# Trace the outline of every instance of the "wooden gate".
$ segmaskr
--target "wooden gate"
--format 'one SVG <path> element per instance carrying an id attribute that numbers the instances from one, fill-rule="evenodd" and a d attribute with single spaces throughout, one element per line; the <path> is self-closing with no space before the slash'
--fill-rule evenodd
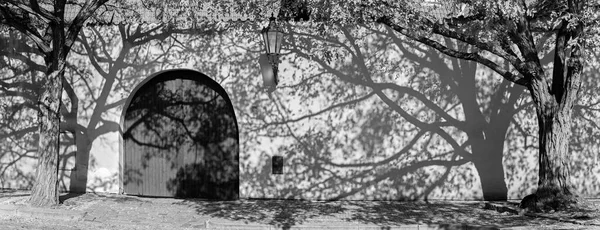
<path id="1" fill-rule="evenodd" d="M 125 194 L 150 196 L 206 198 L 211 199 L 237 199 L 239 188 L 239 166 L 238 129 L 231 103 L 225 92 L 218 84 L 207 77 L 192 71 L 177 71 L 161 74 L 142 86 L 134 95 L 126 111 L 124 122 L 124 167 L 123 184 Z"/>

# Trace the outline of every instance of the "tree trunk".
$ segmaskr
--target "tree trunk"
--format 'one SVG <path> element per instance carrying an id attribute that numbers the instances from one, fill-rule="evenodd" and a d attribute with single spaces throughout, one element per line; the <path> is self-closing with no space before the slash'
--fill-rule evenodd
<path id="1" fill-rule="evenodd" d="M 551 95 L 537 94 L 534 98 L 538 97 L 539 101 L 544 103 L 537 105 L 537 116 L 539 127 L 539 174 L 538 187 L 535 193 L 525 197 L 521 202 L 521 208 L 536 212 L 540 211 L 559 210 L 563 210 L 567 209 L 577 202 L 575 197 L 571 191 L 571 187 L 568 182 L 569 180 L 569 155 L 568 151 L 569 135 L 571 124 L 571 112 L 557 103 L 553 103 L 553 98 Z"/>
<path id="2" fill-rule="evenodd" d="M 59 200 L 58 188 L 59 136 L 60 119 L 59 112 L 62 90 L 62 78 L 64 74 L 65 62 L 61 60 L 57 69 L 51 70 L 41 90 L 38 104 L 39 114 L 38 112 L 39 128 L 38 157 L 38 165 L 36 173 L 36 183 L 34 183 L 32 190 L 32 194 L 29 201 L 33 206 L 49 206 L 58 204 Z"/>
<path id="3" fill-rule="evenodd" d="M 567 182 L 569 177 L 568 150 L 569 135 L 571 124 L 571 117 L 570 112 L 557 110 L 551 105 L 546 105 L 541 108 L 541 113 L 538 113 L 539 133 L 539 172 L 538 193 L 542 190 L 547 190 L 570 195 L 570 189 Z"/>
<path id="4" fill-rule="evenodd" d="M 539 128 L 539 160 L 539 174 L 538 187 L 535 193 L 523 199 L 520 207 L 535 211 L 556 210 L 566 209 L 577 202 L 571 191 L 571 187 L 569 183 L 569 153 L 568 151 L 572 109 L 576 96 L 577 89 L 575 87 L 580 76 L 576 75 L 568 75 L 566 84 L 562 97 L 557 97 L 556 94 L 550 94 L 548 85 L 543 81 L 533 81 L 530 88 L 530 92 L 536 107 L 536 112 Z"/>
<path id="5" fill-rule="evenodd" d="M 568 209 L 579 202 L 576 196 L 572 193 L 569 181 L 569 139 L 572 122 L 571 118 L 573 109 L 581 83 L 581 76 L 583 68 L 582 48 L 583 44 L 580 39 L 583 29 L 582 24 L 577 25 L 574 29 L 568 30 L 565 23 L 562 29 L 558 31 L 555 49 L 554 67 L 551 86 L 548 84 L 542 71 L 532 75 L 532 80 L 528 88 L 535 103 L 539 128 L 539 175 L 538 188 L 535 194 L 530 195 L 535 202 L 526 202 L 527 196 L 521 203 L 521 207 L 543 211 L 548 210 L 563 210 Z M 581 6 L 576 6 L 570 1 L 571 10 Z M 577 41 L 575 45 L 568 47 L 570 41 Z"/>

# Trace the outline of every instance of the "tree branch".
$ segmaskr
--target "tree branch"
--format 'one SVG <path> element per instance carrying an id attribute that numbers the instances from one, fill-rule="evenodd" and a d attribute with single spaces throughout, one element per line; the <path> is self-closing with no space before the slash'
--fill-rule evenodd
<path id="1" fill-rule="evenodd" d="M 475 61 L 484 65 L 495 71 L 506 79 L 517 84 L 525 86 L 529 80 L 510 71 L 506 70 L 496 63 L 484 57 L 477 52 L 461 52 L 451 49 L 444 45 L 438 42 L 428 38 L 422 36 L 418 36 L 411 33 L 406 29 L 390 22 L 382 22 L 389 26 L 393 29 L 410 38 L 420 42 L 433 48 L 449 56 L 462 59 L 467 60 Z"/>
<path id="2" fill-rule="evenodd" d="M 555 53 L 554 58 L 552 78 L 552 92 L 556 98 L 557 101 L 561 101 L 563 95 L 565 83 L 566 65 L 566 56 L 567 36 L 566 25 L 564 25 L 557 31 L 556 36 L 555 45 L 554 49 Z"/>
<path id="3" fill-rule="evenodd" d="M 28 13 L 36 16 L 46 23 L 47 24 L 51 22 L 55 22 L 55 23 L 59 21 L 60 20 L 56 17 L 50 12 L 45 9 L 41 8 L 40 7 L 37 0 L 29 0 L 31 7 L 30 7 L 19 2 L 17 2 L 9 0 L 4 0 L 8 2 L 7 3 L 12 5 Z"/>
<path id="4" fill-rule="evenodd" d="M 73 20 L 68 29 L 65 36 L 65 46 L 67 47 L 68 51 L 75 41 L 85 21 L 92 16 L 97 9 L 109 0 L 90 0 L 92 1 L 86 2 Z M 64 52 L 65 59 L 68 52 Z"/>
<path id="5" fill-rule="evenodd" d="M 45 55 L 53 51 L 52 50 L 49 44 L 45 43 L 43 39 L 41 34 L 29 23 L 27 23 L 29 19 L 22 16 L 17 16 L 22 13 L 16 12 L 6 5 L 0 5 L 0 23 L 5 24 L 9 26 L 14 28 L 24 34 L 32 40 Z"/>

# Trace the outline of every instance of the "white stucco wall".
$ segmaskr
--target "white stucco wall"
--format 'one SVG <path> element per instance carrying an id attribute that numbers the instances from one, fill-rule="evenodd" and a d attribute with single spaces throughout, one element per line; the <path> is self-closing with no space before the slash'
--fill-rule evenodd
<path id="1" fill-rule="evenodd" d="M 173 35 L 163 40 L 154 40 L 130 47 L 145 36 L 134 39 L 136 25 L 126 31 L 130 40 L 124 43 L 117 26 L 84 29 L 88 47 L 77 43 L 68 61 L 73 64 L 65 74 L 77 97 L 77 155 L 89 150 L 87 191 L 119 193 L 120 154 L 123 142 L 120 132 L 123 106 L 133 89 L 150 76 L 164 70 L 185 68 L 199 71 L 220 83 L 232 100 L 240 131 L 240 198 L 363 199 L 443 199 L 470 200 L 483 198 L 481 178 L 471 158 L 488 152 L 478 152 L 468 132 L 486 129 L 487 135 L 498 129 L 507 129 L 506 137 L 500 140 L 503 158 L 485 163 L 491 165 L 502 165 L 508 198 L 518 199 L 534 191 L 537 183 L 536 123 L 527 92 L 522 88 L 508 84 L 485 67 L 463 63 L 442 56 L 421 46 L 396 37 L 383 28 L 378 28 L 378 36 L 364 28 L 341 30 L 332 27 L 329 34 L 318 34 L 307 25 L 293 26 L 293 38 L 288 38 L 280 66 L 278 90 L 270 94 L 263 87 L 258 59 L 263 50 L 258 31 L 261 25 L 249 24 L 242 28 L 233 28 L 222 34 Z M 582 129 L 589 131 L 574 134 L 574 150 L 572 180 L 578 191 L 589 197 L 598 197 L 600 193 L 598 155 L 598 141 L 589 141 L 600 135 L 600 130 L 576 117 L 575 131 Z M 509 124 L 503 126 L 493 122 L 490 108 L 510 109 L 518 108 Z M 274 155 L 283 155 L 285 164 L 283 175 L 271 175 L 270 157 Z M 473 86 L 460 81 L 459 73 L 466 73 L 468 68 L 472 71 Z M 466 126 L 436 125 L 436 131 L 423 131 L 427 125 L 455 121 Z M 23 160 L 18 165 L 19 170 L 31 171 L 33 162 Z M 28 187 L 11 181 L 5 174 L 3 183 L 5 187 Z M 476 98 L 473 103 L 456 95 L 466 92 Z M 471 120 L 472 114 L 482 114 L 484 121 Z M 582 104 L 591 104 L 598 98 L 586 97 Z M 516 101 L 508 103 L 511 94 L 519 94 Z M 144 25 L 140 31 L 146 31 L 154 25 Z M 600 116 L 596 111 L 587 116 Z M 489 152 L 500 149 L 488 147 Z M 115 60 L 111 65 L 105 59 Z"/>

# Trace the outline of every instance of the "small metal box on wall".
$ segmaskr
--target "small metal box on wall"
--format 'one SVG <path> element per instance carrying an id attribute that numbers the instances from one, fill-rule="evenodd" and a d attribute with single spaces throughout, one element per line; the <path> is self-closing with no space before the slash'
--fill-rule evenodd
<path id="1" fill-rule="evenodd" d="M 283 156 L 273 156 L 272 159 L 272 174 L 283 174 Z"/>

